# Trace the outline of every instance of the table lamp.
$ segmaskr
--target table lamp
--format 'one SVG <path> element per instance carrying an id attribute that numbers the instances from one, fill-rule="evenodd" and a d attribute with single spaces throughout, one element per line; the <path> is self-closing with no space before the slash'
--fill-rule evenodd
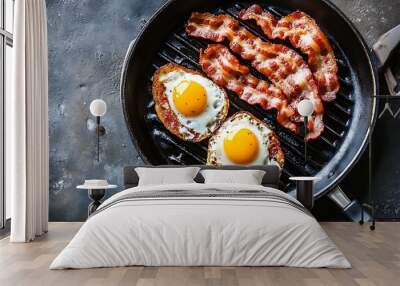
<path id="1" fill-rule="evenodd" d="M 90 111 L 92 115 L 96 117 L 96 124 L 97 144 L 97 161 L 99 161 L 99 154 L 100 136 L 104 135 L 106 130 L 105 129 L 100 123 L 100 118 L 106 114 L 107 108 L 106 102 L 100 99 L 94 99 L 90 104 Z"/>
<path id="2" fill-rule="evenodd" d="M 314 111 L 314 106 L 311 100 L 307 99 L 304 99 L 298 103 L 298 105 L 297 109 L 299 114 L 304 117 L 304 130 L 305 128 L 304 137 L 304 152 L 305 164 L 307 161 L 307 139 L 306 139 L 308 132 L 308 117 L 311 116 Z"/>

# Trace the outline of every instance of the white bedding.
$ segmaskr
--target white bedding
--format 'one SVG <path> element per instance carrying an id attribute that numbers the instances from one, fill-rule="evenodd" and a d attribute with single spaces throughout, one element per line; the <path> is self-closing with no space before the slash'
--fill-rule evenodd
<path id="1" fill-rule="evenodd" d="M 196 265 L 233 266 L 280 266 L 350 268 L 350 264 L 313 217 L 293 204 L 300 205 L 296 200 L 278 190 L 261 186 L 230 184 L 180 184 L 181 185 L 145 186 L 132 188 L 119 193 L 105 201 L 100 207 L 98 213 L 88 219 L 68 245 L 51 264 L 50 269 L 106 267 L 134 265 L 159 266 L 192 266 Z M 204 193 L 211 191 L 263 191 L 273 199 L 228 196 L 224 197 L 198 197 L 182 196 L 154 198 L 122 199 L 146 191 L 153 192 L 169 190 L 196 191 Z"/>

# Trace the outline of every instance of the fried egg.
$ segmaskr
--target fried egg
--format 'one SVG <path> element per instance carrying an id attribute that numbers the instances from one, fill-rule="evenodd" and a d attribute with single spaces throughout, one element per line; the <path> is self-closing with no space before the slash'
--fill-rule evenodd
<path id="1" fill-rule="evenodd" d="M 284 162 L 284 155 L 281 149 L 279 141 L 275 134 L 266 124 L 247 112 L 242 111 L 235 114 L 224 122 L 215 134 L 211 137 L 209 142 L 207 163 L 213 165 L 264 165 L 273 164 L 282 167 Z"/>
<path id="2" fill-rule="evenodd" d="M 153 95 L 155 102 L 157 114 L 160 119 L 168 130 L 182 139 L 189 141 L 198 142 L 210 136 L 222 123 L 226 117 L 229 106 L 229 102 L 225 90 L 218 86 L 214 82 L 197 72 L 175 64 L 169 64 L 158 69 L 153 77 Z"/>

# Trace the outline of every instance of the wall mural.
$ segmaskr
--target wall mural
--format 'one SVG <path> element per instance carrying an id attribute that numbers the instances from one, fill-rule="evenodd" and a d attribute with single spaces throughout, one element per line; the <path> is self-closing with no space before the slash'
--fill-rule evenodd
<path id="1" fill-rule="evenodd" d="M 50 220 L 63 221 L 85 220 L 88 202 L 87 193 L 74 188 L 88 178 L 106 178 L 110 183 L 122 184 L 122 166 L 140 164 L 144 160 L 137 154 L 141 153 L 144 159 L 154 163 L 264 164 L 269 162 L 283 167 L 283 187 L 291 188 L 288 177 L 293 174 L 318 172 L 321 164 L 307 164 L 308 169 L 304 170 L 303 146 L 301 124 L 281 115 L 276 121 L 276 110 L 260 114 L 262 108 L 252 106 L 245 108 L 238 96 L 232 100 L 237 90 L 224 86 L 228 91 L 216 84 L 216 79 L 204 69 L 209 79 L 199 73 L 199 67 L 179 59 L 175 65 L 165 65 L 172 55 L 176 61 L 178 54 L 171 55 L 171 50 L 163 50 L 163 56 L 154 65 L 154 69 L 142 71 L 144 93 L 135 94 L 135 108 L 128 99 L 122 110 L 119 95 L 120 74 L 127 48 L 148 19 L 163 1 L 47 1 L 49 34 L 49 95 L 51 188 L 50 193 Z M 366 11 L 361 3 L 352 7 L 344 1 L 334 1 L 345 11 L 361 31 L 366 30 L 358 17 L 363 13 L 372 19 L 377 19 L 372 30 L 368 28 L 367 40 L 371 43 L 396 20 L 394 14 L 391 18 L 385 13 L 385 22 L 381 23 L 379 4 L 370 2 L 371 10 Z M 101 142 L 101 162 L 96 161 L 95 121 L 89 112 L 89 103 L 96 98 L 102 98 L 107 102 L 108 110 L 102 121 L 107 131 Z M 363 178 L 366 174 L 366 161 L 363 157 L 341 185 L 348 193 L 360 198 L 364 195 L 367 187 Z M 399 214 L 393 202 L 393 191 L 379 193 L 378 217 L 395 217 Z M 319 219 L 336 219 L 344 217 L 328 199 L 321 199 L 314 210 Z M 213 64 L 213 57 L 222 55 L 230 59 L 235 58 L 224 46 L 215 45 L 204 51 L 202 64 L 209 60 L 208 66 Z M 142 124 L 127 122 L 128 130 L 122 112 L 128 113 L 135 111 L 144 119 Z M 311 157 L 317 159 L 316 150 L 324 143 L 319 140 L 311 143 Z M 319 137 L 318 131 L 311 124 L 309 136 Z M 247 66 L 238 66 L 243 76 L 248 76 Z M 259 117 L 274 127 L 274 132 L 264 122 L 260 121 Z M 129 132 L 133 133 L 135 144 L 131 143 Z M 287 142 L 288 135 L 298 139 Z M 315 122 L 315 114 L 310 120 Z M 288 159 L 284 166 L 284 156 Z M 213 131 L 219 128 L 212 137 Z M 290 135 L 296 132 L 300 135 Z"/>

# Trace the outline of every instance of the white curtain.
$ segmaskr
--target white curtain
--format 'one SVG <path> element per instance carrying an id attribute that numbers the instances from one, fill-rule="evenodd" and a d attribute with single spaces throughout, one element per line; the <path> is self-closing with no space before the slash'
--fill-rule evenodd
<path id="1" fill-rule="evenodd" d="M 6 174 L 7 186 L 11 188 L 11 231 L 10 242 L 26 242 L 30 241 L 46 232 L 48 228 L 48 191 L 49 187 L 48 164 L 48 65 L 47 42 L 47 25 L 45 0 L 15 0 L 14 47 L 13 95 L 6 99 L 6 158 L 7 170 Z"/>

